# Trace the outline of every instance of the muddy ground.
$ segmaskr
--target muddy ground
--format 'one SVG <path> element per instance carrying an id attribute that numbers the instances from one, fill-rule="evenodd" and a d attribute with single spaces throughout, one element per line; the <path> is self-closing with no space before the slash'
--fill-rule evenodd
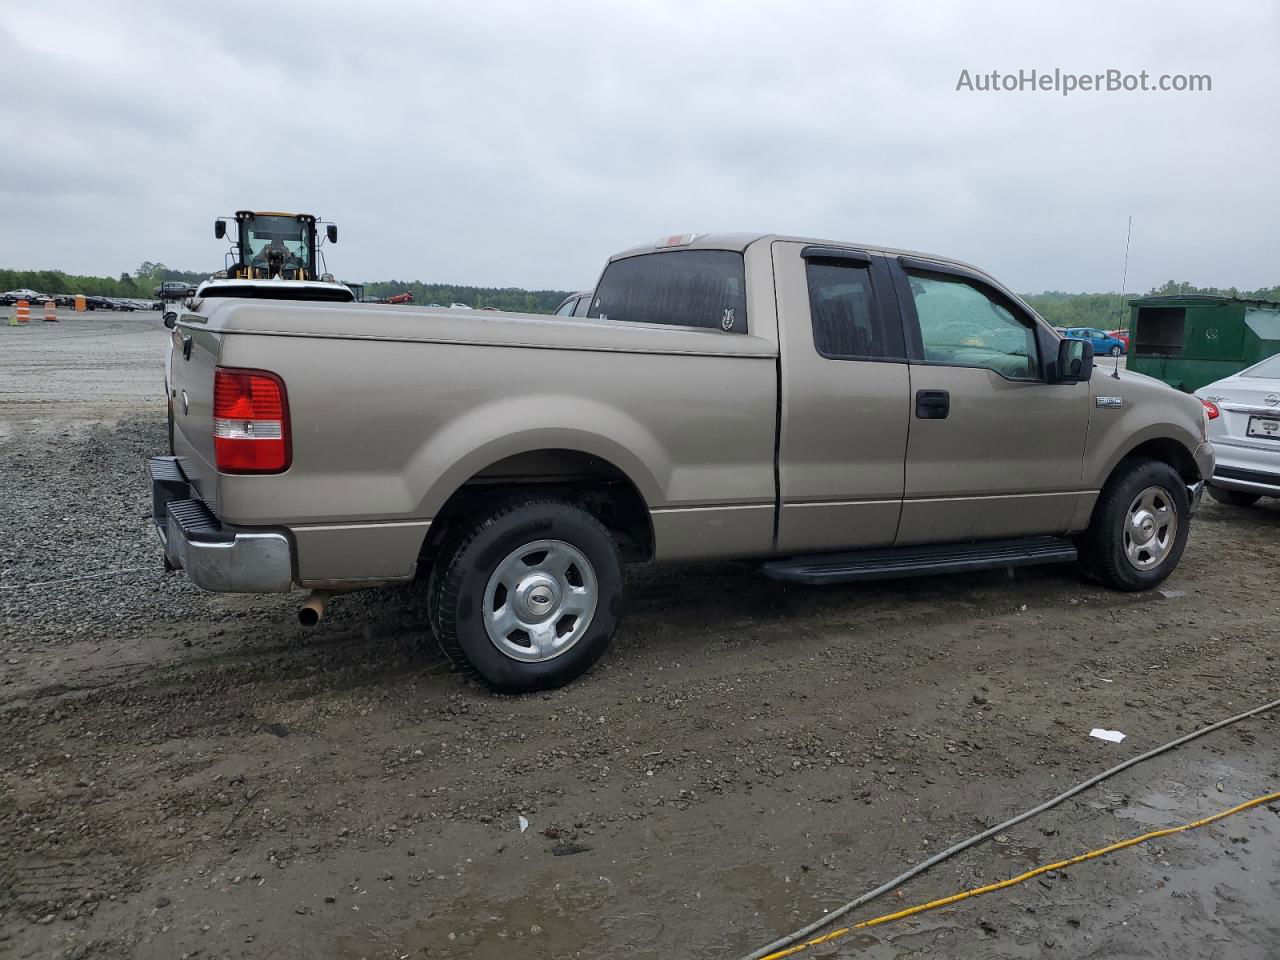
<path id="1" fill-rule="evenodd" d="M 1168 591 L 1125 596 L 1081 582 L 1069 567 L 828 588 L 781 586 L 741 563 L 633 570 L 625 620 L 610 655 L 585 679 L 543 696 L 497 697 L 453 674 L 428 639 L 422 589 L 408 587 L 338 599 L 320 627 L 305 633 L 294 620 L 298 598 L 207 595 L 163 572 L 149 523 L 144 460 L 165 445 L 159 370 L 166 337 L 156 316 L 91 317 L 0 332 L 0 957 L 104 958 L 735 958 L 876 885 L 939 849 L 1185 731 L 1280 696 L 1280 503 L 1244 510 L 1206 504 Z M 1280 805 L 1275 805 L 810 951 L 812 957 L 1273 957 L 1280 953 Z M 1020 872 L 1148 829 L 1184 822 L 1280 787 L 1280 719 L 1263 715 L 1130 771 L 944 865 L 855 915 L 861 919 Z M 1121 745 L 1089 738 L 1095 725 L 1127 733 Z"/>

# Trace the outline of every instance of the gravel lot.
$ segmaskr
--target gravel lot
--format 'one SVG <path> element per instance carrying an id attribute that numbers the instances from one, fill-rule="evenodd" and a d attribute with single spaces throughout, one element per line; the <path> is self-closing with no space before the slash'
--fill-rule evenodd
<path id="1" fill-rule="evenodd" d="M 1280 504 L 1239 511 L 1208 502 L 1195 522 L 1183 564 L 1162 592 L 1127 596 L 1087 585 L 1066 567 L 821 589 L 785 587 L 738 563 L 633 570 L 625 621 L 610 656 L 584 680 L 544 696 L 497 697 L 451 673 L 427 639 L 423 590 L 404 588 L 338 598 L 321 627 L 305 633 L 293 619 L 299 598 L 208 595 L 163 572 L 149 523 L 144 459 L 165 446 L 161 364 L 167 336 L 155 314 L 66 316 L 62 324 L 0 329 L 0 957 L 24 958 L 728 958 L 733 959 L 889 878 L 936 850 L 1194 727 L 1280 696 Z M 1274 957 L 1280 940 L 1280 804 L 810 951 L 812 957 Z M 858 913 L 860 919 L 991 881 L 1159 826 L 1177 824 L 1280 788 L 1280 719 L 1264 715 L 1130 771 L 950 862 Z M 1122 745 L 1089 738 L 1095 725 L 1125 731 Z"/>

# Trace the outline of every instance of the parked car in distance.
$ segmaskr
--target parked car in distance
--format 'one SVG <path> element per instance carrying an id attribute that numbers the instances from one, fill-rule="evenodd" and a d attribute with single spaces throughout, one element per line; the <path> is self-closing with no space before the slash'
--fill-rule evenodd
<path id="1" fill-rule="evenodd" d="M 1095 354 L 1102 355 L 1121 356 L 1127 352 L 1127 343 L 1097 328 L 1079 327 L 1068 327 L 1065 335 L 1070 338 L 1086 340 L 1092 344 Z"/>
<path id="2" fill-rule="evenodd" d="M 469 305 L 457 302 L 449 303 L 449 309 L 456 309 L 469 310 L 474 309 Z"/>
<path id="3" fill-rule="evenodd" d="M 1130 339 L 1129 332 L 1124 328 L 1111 330 L 1106 332 L 1107 336 L 1120 340 L 1123 344 L 1126 355 L 1130 348 Z"/>
<path id="4" fill-rule="evenodd" d="M 1249 507 L 1262 497 L 1280 497 L 1280 358 L 1278 354 L 1197 390 L 1195 395 L 1205 401 L 1209 414 L 1209 436 L 1214 445 L 1217 460 L 1209 487 L 1210 495 L 1220 503 Z"/>
<path id="5" fill-rule="evenodd" d="M 29 304 L 33 304 L 43 299 L 44 295 L 28 288 L 21 288 L 13 290 L 7 291 L 0 295 L 0 303 L 7 305 L 11 305 L 15 304 L 20 300 L 26 300 Z"/>
<path id="6" fill-rule="evenodd" d="M 151 459 L 153 514 L 168 564 L 205 589 L 230 592 L 314 591 L 298 616 L 314 624 L 332 592 L 430 577 L 426 617 L 449 658 L 501 691 L 526 691 L 565 683 L 602 657 L 621 615 L 624 562 L 749 559 L 768 577 L 808 585 L 1079 560 L 1089 575 L 1119 590 L 1144 590 L 1162 582 L 1178 564 L 1204 481 L 1214 474 L 1206 408 L 1198 399 L 1143 376 L 1094 376 L 1091 343 L 1061 338 L 1021 300 L 987 273 L 945 257 L 769 234 L 672 236 L 610 258 L 582 318 L 495 312 L 481 324 L 455 310 L 408 307 L 392 311 L 230 300 L 194 302 L 176 323 L 169 356 L 174 416 L 172 456 Z"/>
<path id="7" fill-rule="evenodd" d="M 186 299 L 195 295 L 196 287 L 184 281 L 165 281 L 153 291 L 155 297 L 162 301 L 174 301 Z"/>
<path id="8" fill-rule="evenodd" d="M 590 306 L 593 291 L 588 290 L 572 294 L 563 300 L 553 314 L 559 316 L 585 316 Z"/>

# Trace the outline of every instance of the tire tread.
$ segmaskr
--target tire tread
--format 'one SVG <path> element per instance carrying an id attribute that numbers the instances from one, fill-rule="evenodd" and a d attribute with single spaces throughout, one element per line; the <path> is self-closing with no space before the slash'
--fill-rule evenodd
<path id="1" fill-rule="evenodd" d="M 532 508 L 551 510 L 567 509 L 579 514 L 581 519 L 598 528 L 600 534 L 610 546 L 621 567 L 621 558 L 616 541 L 600 521 L 568 500 L 550 497 L 512 499 L 500 504 L 479 519 L 447 549 L 448 555 L 438 557 L 428 592 L 429 617 L 437 643 L 446 657 L 471 680 L 493 686 L 472 664 L 458 639 L 456 616 L 458 597 L 463 585 L 470 546 L 488 531 L 514 514 Z M 583 667 L 583 671 L 591 667 L 589 662 Z"/>
<path id="2" fill-rule="evenodd" d="M 1173 563 L 1157 580 L 1139 579 L 1135 570 L 1121 566 L 1124 562 L 1112 548 L 1111 540 L 1115 535 L 1112 522 L 1117 511 L 1126 511 L 1129 505 L 1126 501 L 1134 495 L 1128 487 L 1134 478 L 1156 466 L 1173 472 L 1172 467 L 1160 460 L 1145 458 L 1134 458 L 1122 462 L 1108 480 L 1095 504 L 1089 528 L 1080 540 L 1080 565 L 1086 575 L 1114 589 L 1136 591 L 1153 588 L 1172 572 L 1181 556 L 1181 547 Z M 1185 544 L 1189 519 L 1185 501 L 1178 516 L 1179 530 L 1175 535 Z M 1183 488 L 1175 473 L 1176 482 L 1171 492 L 1176 498 Z"/>

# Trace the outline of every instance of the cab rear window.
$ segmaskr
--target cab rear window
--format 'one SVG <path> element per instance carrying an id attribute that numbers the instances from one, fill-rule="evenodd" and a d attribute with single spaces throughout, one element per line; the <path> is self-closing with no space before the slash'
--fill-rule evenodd
<path id="1" fill-rule="evenodd" d="M 739 252 L 711 250 L 684 250 L 637 256 L 615 261 L 607 267 L 597 287 L 587 316 L 622 322 L 649 323 L 718 330 L 729 333 L 747 333 L 744 260 Z"/>

